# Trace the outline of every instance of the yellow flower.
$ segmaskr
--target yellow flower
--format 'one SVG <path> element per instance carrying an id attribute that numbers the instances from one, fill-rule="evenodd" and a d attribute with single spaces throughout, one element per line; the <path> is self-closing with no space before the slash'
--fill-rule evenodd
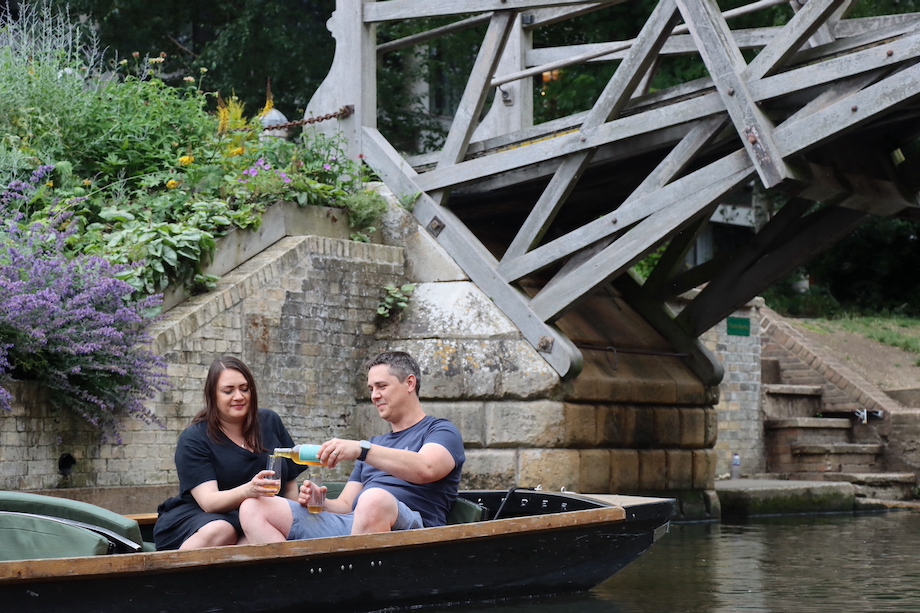
<path id="1" fill-rule="evenodd" d="M 92 181 L 89 179 L 84 179 L 83 181 L 83 185 L 87 187 L 91 186 L 92 185 Z"/>
<path id="2" fill-rule="evenodd" d="M 194 156 L 190 155 L 186 155 L 179 158 L 179 162 L 181 166 L 188 166 L 192 164 L 195 160 Z"/>
<path id="3" fill-rule="evenodd" d="M 267 90 L 266 103 L 263 109 L 259 112 L 258 117 L 263 118 L 274 108 L 273 95 L 271 89 L 270 81 L 269 80 Z"/>
<path id="4" fill-rule="evenodd" d="M 54 187 L 54 182 L 52 181 L 48 181 L 46 184 L 47 187 L 52 188 Z"/>
<path id="5" fill-rule="evenodd" d="M 176 189 L 181 184 L 177 181 L 172 179 L 166 183 L 166 187 L 171 190 Z"/>
<path id="6" fill-rule="evenodd" d="M 245 151 L 244 147 L 238 147 L 231 149 L 228 153 L 228 157 L 235 157 L 243 155 Z"/>
<path id="7" fill-rule="evenodd" d="M 218 103 L 217 114 L 219 122 L 218 134 L 221 135 L 226 133 L 229 127 L 230 121 L 230 112 L 225 101 L 218 95 L 217 105 Z"/>

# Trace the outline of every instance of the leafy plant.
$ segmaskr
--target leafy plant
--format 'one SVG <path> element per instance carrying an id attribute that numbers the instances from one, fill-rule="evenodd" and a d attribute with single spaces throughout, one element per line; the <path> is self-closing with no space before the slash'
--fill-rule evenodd
<path id="1" fill-rule="evenodd" d="M 102 258 L 90 256 L 68 257 L 66 244 L 78 228 L 71 216 L 63 216 L 47 224 L 33 224 L 25 233 L 13 219 L 4 224 L 4 237 L 0 242 L 0 383 L 7 384 L 12 376 L 38 380 L 55 393 L 48 395 L 53 406 L 64 411 L 73 411 L 102 432 L 105 437 L 112 436 L 117 440 L 121 418 L 132 417 L 150 423 L 158 420 L 144 405 L 144 401 L 166 387 L 165 363 L 148 349 L 147 325 L 160 300 L 152 298 L 132 302 L 133 287 L 117 278 L 118 268 Z M 6 388 L 0 391 L 0 409 L 10 410 L 11 395 Z"/>
<path id="2" fill-rule="evenodd" d="M 383 300 L 377 310 L 377 314 L 384 318 L 389 318 L 394 310 L 402 311 L 407 308 L 410 295 L 416 288 L 416 284 L 404 284 L 398 287 L 391 284 L 384 287 L 386 294 Z"/>
<path id="3" fill-rule="evenodd" d="M 258 228 L 265 208 L 283 199 L 305 205 L 339 206 L 348 209 L 356 239 L 366 240 L 384 208 L 382 200 L 363 195 L 368 173 L 361 161 L 347 158 L 339 139 L 312 132 L 295 141 L 263 137 L 259 117 L 274 106 L 271 96 L 257 115 L 247 119 L 244 102 L 236 96 L 212 96 L 199 89 L 208 71 L 202 68 L 196 78 L 187 74 L 180 88 L 168 87 L 161 78 L 170 59 L 164 52 L 150 58 L 134 52 L 129 59 L 113 60 L 104 74 L 92 39 L 82 45 L 78 28 L 43 4 L 26 5 L 15 19 L 7 12 L 0 21 L 0 80 L 0 135 L 0 185 L 6 185 L 3 219 L 21 213 L 21 223 L 46 222 L 63 212 L 72 213 L 80 229 L 68 239 L 68 253 L 97 255 L 123 267 L 118 278 L 131 284 L 140 296 L 162 292 L 169 284 L 182 284 L 191 294 L 213 284 L 215 278 L 202 275 L 202 265 L 212 255 L 216 239 L 235 229 Z M 216 111 L 208 111 L 211 99 L 216 100 Z"/>

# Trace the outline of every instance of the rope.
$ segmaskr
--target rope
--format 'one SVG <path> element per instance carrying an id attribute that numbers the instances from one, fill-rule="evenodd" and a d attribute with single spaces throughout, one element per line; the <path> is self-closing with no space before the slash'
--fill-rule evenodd
<path id="1" fill-rule="evenodd" d="M 354 105 L 346 105 L 337 111 L 326 115 L 299 120 L 294 121 L 282 124 L 264 126 L 264 130 L 284 130 L 303 126 L 333 119 L 342 118 L 346 118 L 354 113 Z"/>

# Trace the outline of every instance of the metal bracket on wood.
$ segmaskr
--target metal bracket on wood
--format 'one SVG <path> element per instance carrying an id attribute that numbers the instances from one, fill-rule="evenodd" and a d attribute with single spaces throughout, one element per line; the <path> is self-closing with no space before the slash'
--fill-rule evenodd
<path id="1" fill-rule="evenodd" d="M 427 229 L 435 238 L 443 231 L 446 226 L 438 217 L 434 217 L 427 225 Z"/>
<path id="2" fill-rule="evenodd" d="M 547 336 L 542 336 L 539 341 L 537 348 L 539 352 L 546 353 L 552 353 L 553 348 L 554 344 L 554 338 Z"/>

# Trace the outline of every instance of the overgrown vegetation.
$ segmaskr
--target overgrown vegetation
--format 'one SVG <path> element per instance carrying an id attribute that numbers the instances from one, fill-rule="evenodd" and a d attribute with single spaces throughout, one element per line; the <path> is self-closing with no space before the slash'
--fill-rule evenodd
<path id="1" fill-rule="evenodd" d="M 169 63 L 166 53 L 147 58 L 139 54 L 103 64 L 96 41 L 83 39 L 66 14 L 55 13 L 48 4 L 20 4 L 15 15 L 8 7 L 0 22 L 0 186 L 0 283 L 0 384 L 13 375 L 38 379 L 58 392 L 55 399 L 107 434 L 117 434 L 117 422 L 126 415 L 151 420 L 141 402 L 162 388 L 159 362 L 141 348 L 155 304 L 150 298 L 174 283 L 196 292 L 215 281 L 200 272 L 213 251 L 217 238 L 235 229 L 258 228 L 265 208 L 280 200 L 348 208 L 355 238 L 366 240 L 386 207 L 382 198 L 363 189 L 369 177 L 361 161 L 347 158 L 338 139 L 315 134 L 295 141 L 264 136 L 259 119 L 274 106 L 270 95 L 264 108 L 249 118 L 239 97 L 205 94 L 200 85 L 208 70 L 185 76 L 182 88 L 169 87 L 161 77 Z M 9 392 L 1 390 L 0 409 L 9 409 Z"/>
<path id="2" fill-rule="evenodd" d="M 24 223 L 46 220 L 66 210 L 81 227 L 68 243 L 71 253 L 94 254 L 128 267 L 120 275 L 139 292 L 152 294 L 163 291 L 169 283 L 184 283 L 193 291 L 214 281 L 200 274 L 200 263 L 212 254 L 215 238 L 235 228 L 258 228 L 263 210 L 281 199 L 303 204 L 354 207 L 353 225 L 357 235 L 368 233 L 385 206 L 379 198 L 363 193 L 366 171 L 360 160 L 348 160 L 336 138 L 317 135 L 296 142 L 262 136 L 259 116 L 272 108 L 271 98 L 261 112 L 249 119 L 239 98 L 216 96 L 217 112 L 207 112 L 208 96 L 199 87 L 207 72 L 187 76 L 184 88 L 170 88 L 159 77 L 168 58 L 135 56 L 115 63 L 104 72 L 92 40 L 84 44 L 65 15 L 56 14 L 45 5 L 35 9 L 23 4 L 18 21 L 7 19 L 0 37 L 0 119 L 4 135 L 0 145 L 0 180 L 11 188 L 2 214 L 22 213 Z M 45 168 L 46 179 L 15 196 L 11 194 L 38 168 Z"/>

